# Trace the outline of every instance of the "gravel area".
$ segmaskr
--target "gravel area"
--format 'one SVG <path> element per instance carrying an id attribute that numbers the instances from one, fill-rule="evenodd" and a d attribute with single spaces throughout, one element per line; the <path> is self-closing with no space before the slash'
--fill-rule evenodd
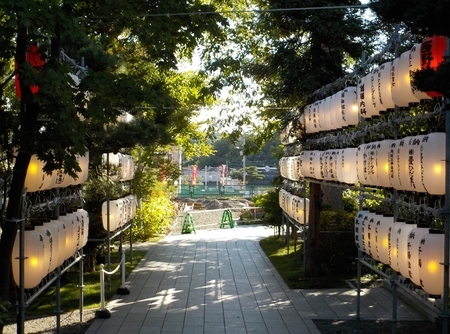
<path id="1" fill-rule="evenodd" d="M 91 309 L 83 310 L 83 322 L 80 324 L 80 315 L 78 310 L 61 314 L 60 331 L 61 334 L 82 334 L 86 332 L 92 322 L 95 318 L 95 310 Z M 56 333 L 56 316 L 49 316 L 45 317 L 27 319 L 25 323 L 25 333 L 30 334 L 51 334 Z M 4 327 L 3 334 L 13 334 L 17 333 L 17 329 L 16 324 L 10 324 Z"/>

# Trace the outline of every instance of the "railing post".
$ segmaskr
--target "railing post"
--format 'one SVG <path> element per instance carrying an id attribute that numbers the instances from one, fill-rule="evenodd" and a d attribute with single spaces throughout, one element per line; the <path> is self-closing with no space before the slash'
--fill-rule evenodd
<path id="1" fill-rule="evenodd" d="M 105 286 L 104 271 L 104 264 L 100 264 L 100 288 L 101 308 L 95 312 L 95 317 L 98 318 L 102 319 L 106 319 L 111 317 L 111 315 L 110 311 L 105 308 L 105 289 L 104 284 Z"/>
<path id="2" fill-rule="evenodd" d="M 126 269 L 125 258 L 125 251 L 123 248 L 122 251 L 121 268 L 122 284 L 117 290 L 117 294 L 122 295 L 126 295 L 130 294 L 130 290 L 125 286 L 125 274 Z"/>

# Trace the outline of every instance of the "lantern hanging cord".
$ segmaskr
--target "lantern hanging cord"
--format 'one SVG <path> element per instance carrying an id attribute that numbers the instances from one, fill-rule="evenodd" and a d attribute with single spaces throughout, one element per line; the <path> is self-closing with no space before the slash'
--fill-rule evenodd
<path id="1" fill-rule="evenodd" d="M 358 5 L 329 6 L 300 7 L 288 8 L 251 9 L 233 10 L 209 11 L 202 11 L 180 12 L 155 13 L 153 14 L 144 14 L 137 17 L 162 17 L 185 16 L 212 15 L 233 14 L 258 13 L 277 13 L 281 12 L 304 11 L 327 10 L 334 10 L 357 9 L 368 9 L 370 5 L 364 4 Z M 109 19 L 110 17 L 95 16 L 97 17 L 88 17 L 91 19 Z"/>
<path id="2" fill-rule="evenodd" d="M 17 224 L 22 222 L 25 221 L 25 218 L 20 219 L 12 218 L 7 218 L 6 220 L 5 218 L 5 222 L 10 223 L 15 223 Z"/>

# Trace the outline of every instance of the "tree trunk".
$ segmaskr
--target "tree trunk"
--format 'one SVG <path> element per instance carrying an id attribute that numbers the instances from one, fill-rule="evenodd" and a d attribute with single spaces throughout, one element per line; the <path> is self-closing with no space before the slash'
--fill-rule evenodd
<path id="1" fill-rule="evenodd" d="M 317 183 L 310 183 L 310 202 L 309 223 L 306 242 L 306 252 L 305 275 L 307 277 L 317 277 L 323 275 L 320 259 L 319 240 L 320 225 L 321 197 L 321 186 Z"/>
<path id="2" fill-rule="evenodd" d="M 15 240 L 20 221 L 26 217 L 23 216 L 24 208 L 23 193 L 26 175 L 31 156 L 28 149 L 23 150 L 22 148 L 33 143 L 33 134 L 37 124 L 38 110 L 37 105 L 26 101 L 31 101 L 31 90 L 20 81 L 21 96 L 21 124 L 20 129 L 15 138 L 19 148 L 13 170 L 13 174 L 11 182 L 9 186 L 7 206 L 5 215 L 5 219 L 2 223 L 2 233 L 0 241 L 0 299 L 3 301 L 9 301 L 13 298 L 10 294 L 12 284 L 11 279 L 11 258 Z M 28 44 L 28 36 L 25 27 L 20 25 L 17 33 L 16 42 L 16 61 L 19 69 L 26 60 L 26 52 Z M 0 333 L 3 332 L 3 325 L 0 324 Z M 29 138 L 27 141 L 25 137 Z"/>

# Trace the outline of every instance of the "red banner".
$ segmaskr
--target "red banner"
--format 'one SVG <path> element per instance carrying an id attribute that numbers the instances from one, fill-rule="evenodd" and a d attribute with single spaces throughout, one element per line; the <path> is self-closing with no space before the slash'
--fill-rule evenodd
<path id="1" fill-rule="evenodd" d="M 198 167 L 197 165 L 193 165 L 191 168 L 191 181 L 192 185 L 196 185 L 196 181 L 197 175 Z"/>
<path id="2" fill-rule="evenodd" d="M 219 165 L 219 170 L 221 173 L 221 182 L 222 186 L 226 184 L 225 183 L 227 175 L 227 166 L 223 164 L 220 167 Z"/>

